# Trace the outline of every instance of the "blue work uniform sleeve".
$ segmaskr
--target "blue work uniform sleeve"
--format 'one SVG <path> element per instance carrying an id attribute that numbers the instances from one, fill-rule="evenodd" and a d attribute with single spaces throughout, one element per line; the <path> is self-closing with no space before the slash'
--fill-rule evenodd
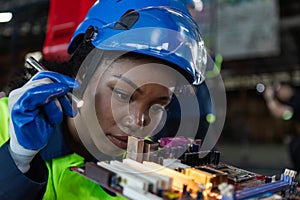
<path id="1" fill-rule="evenodd" d="M 47 183 L 48 171 L 45 163 L 40 156 L 37 156 L 32 160 L 30 170 L 25 175 L 20 171 L 15 164 L 11 156 L 9 149 L 9 142 L 7 142 L 0 147 L 0 192 L 0 200 L 16 200 L 20 199 L 25 200 L 33 200 L 42 199 L 44 195 L 46 188 Z"/>

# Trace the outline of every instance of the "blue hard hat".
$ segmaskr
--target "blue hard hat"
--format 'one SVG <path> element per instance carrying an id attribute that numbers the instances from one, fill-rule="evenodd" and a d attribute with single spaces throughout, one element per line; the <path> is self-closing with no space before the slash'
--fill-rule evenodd
<path id="1" fill-rule="evenodd" d="M 130 51 L 156 57 L 160 59 L 165 60 L 176 65 L 190 75 L 190 83 L 199 84 L 204 80 L 204 75 L 207 59 L 206 50 L 204 44 L 198 25 L 192 18 L 181 0 L 144 0 L 140 1 L 134 0 L 102 0 L 96 2 L 91 8 L 83 22 L 79 25 L 72 38 L 67 51 L 72 54 L 88 28 L 92 26 L 96 30 L 96 34 L 92 38 L 92 43 L 96 48 L 104 50 L 113 50 Z"/>

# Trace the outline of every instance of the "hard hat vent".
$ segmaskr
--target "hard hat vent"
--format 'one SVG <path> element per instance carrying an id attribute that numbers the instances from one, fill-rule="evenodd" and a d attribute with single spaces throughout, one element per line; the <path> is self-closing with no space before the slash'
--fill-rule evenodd
<path id="1" fill-rule="evenodd" d="M 124 13 L 120 18 L 118 22 L 116 22 L 113 28 L 113 29 L 118 30 L 127 30 L 131 29 L 132 26 L 137 22 L 139 18 L 139 14 L 138 12 L 131 9 Z"/>

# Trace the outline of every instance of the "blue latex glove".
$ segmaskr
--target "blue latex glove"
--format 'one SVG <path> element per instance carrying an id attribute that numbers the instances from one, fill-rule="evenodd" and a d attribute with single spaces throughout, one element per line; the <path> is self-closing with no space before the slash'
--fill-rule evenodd
<path id="1" fill-rule="evenodd" d="M 63 113 L 71 117 L 72 117 L 76 114 L 76 110 L 73 110 L 70 100 L 66 96 L 67 92 L 69 92 L 71 88 L 75 89 L 79 87 L 79 83 L 72 78 L 64 75 L 53 72 L 40 72 L 34 76 L 31 80 L 22 87 L 11 92 L 9 96 L 9 109 L 11 117 L 10 124 L 10 149 L 13 157 L 18 167 L 21 165 L 21 171 L 25 172 L 23 168 L 25 163 L 26 167 L 25 171 L 29 169 L 29 164 L 36 153 L 46 145 L 48 140 L 53 132 L 55 125 L 61 123 L 63 119 Z"/>

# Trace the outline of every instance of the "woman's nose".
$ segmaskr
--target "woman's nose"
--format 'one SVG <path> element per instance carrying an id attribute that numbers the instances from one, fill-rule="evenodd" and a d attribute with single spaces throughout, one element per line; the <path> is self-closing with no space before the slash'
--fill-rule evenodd
<path id="1" fill-rule="evenodd" d="M 123 132 L 124 132 L 129 135 L 134 135 L 140 137 L 145 137 L 150 135 L 154 133 L 153 131 L 157 128 L 161 121 L 163 112 L 155 106 L 152 105 L 149 109 L 149 107 L 141 107 L 131 106 L 129 110 L 128 109 L 126 115 L 125 112 L 122 118 L 121 117 L 122 122 L 121 126 L 119 126 Z"/>
<path id="2" fill-rule="evenodd" d="M 137 106 L 133 107 L 133 106 L 129 109 L 129 113 L 126 114 L 123 119 L 123 124 L 132 130 L 136 130 L 141 129 L 150 124 L 151 120 L 149 114 L 149 110 L 144 108 L 141 106 Z"/>
<path id="3" fill-rule="evenodd" d="M 132 115 L 133 120 L 131 122 L 135 125 L 141 128 L 142 128 L 150 124 L 151 121 L 149 115 L 149 111 L 148 109 L 143 107 L 144 106 L 136 106 L 136 107 L 131 109 L 130 112 L 131 117 Z"/>
<path id="4" fill-rule="evenodd" d="M 151 120 L 148 120 L 151 118 L 147 115 L 149 114 L 144 112 L 140 112 L 134 115 L 135 117 L 135 124 L 140 127 L 144 127 L 148 125 L 149 124 Z"/>

